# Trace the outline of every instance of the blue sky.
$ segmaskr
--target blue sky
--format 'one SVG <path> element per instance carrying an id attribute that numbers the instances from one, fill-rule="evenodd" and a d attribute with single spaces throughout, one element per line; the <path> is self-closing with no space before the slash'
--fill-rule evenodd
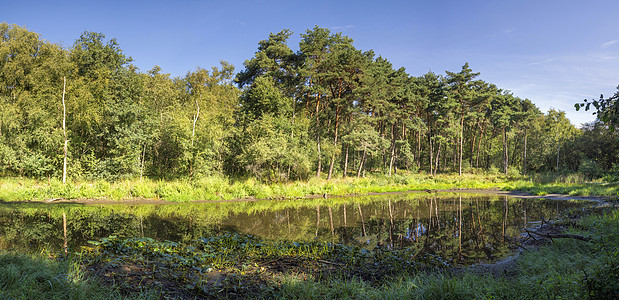
<path id="1" fill-rule="evenodd" d="M 531 99 L 544 113 L 551 108 L 563 110 L 574 125 L 595 120 L 590 112 L 575 112 L 573 103 L 615 93 L 619 80 L 619 0 L 561 1 L 550 0 L 450 1 L 243 1 L 52 1 L 3 1 L 0 10 L 0 21 L 20 25 L 40 34 L 43 39 L 69 48 L 83 31 L 99 32 L 117 40 L 125 54 L 133 57 L 135 65 L 144 73 L 156 65 L 174 76 L 181 76 L 197 67 L 210 68 L 225 59 L 241 71 L 243 61 L 252 57 L 260 40 L 266 39 L 269 33 L 287 28 L 295 32 L 288 44 L 297 51 L 300 33 L 317 25 L 354 38 L 356 48 L 373 51 L 391 61 L 396 68 L 404 66 L 409 74 L 418 76 L 430 71 L 441 74 L 447 71 L 458 72 L 465 62 L 486 81 L 513 92 L 518 97 Z"/>

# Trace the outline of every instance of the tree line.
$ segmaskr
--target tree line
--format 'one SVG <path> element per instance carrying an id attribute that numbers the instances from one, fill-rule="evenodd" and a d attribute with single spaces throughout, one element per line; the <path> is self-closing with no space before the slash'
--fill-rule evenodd
<path id="1" fill-rule="evenodd" d="M 0 23 L 0 176 L 58 177 L 62 175 L 66 141 L 67 172 L 72 179 L 115 179 L 140 177 L 169 178 L 219 175 L 236 177 L 251 176 L 263 181 L 305 180 L 311 177 L 362 176 L 368 171 L 392 174 L 405 170 L 430 174 L 490 170 L 507 174 L 588 170 L 593 173 L 609 169 L 618 162 L 619 152 L 616 133 L 599 121 L 578 129 L 561 112 L 553 109 L 543 114 L 531 100 L 519 98 L 506 90 L 484 81 L 465 63 L 459 71 L 411 76 L 374 52 L 356 49 L 351 38 L 317 26 L 301 34 L 298 51 L 293 51 L 287 43 L 292 31 L 282 30 L 259 42 L 254 56 L 246 60 L 240 73 L 226 61 L 208 69 L 200 67 L 174 78 L 157 67 L 142 73 L 123 52 L 115 39 L 108 39 L 101 33 L 85 32 L 68 48 L 42 40 L 39 35 L 19 26 Z"/>

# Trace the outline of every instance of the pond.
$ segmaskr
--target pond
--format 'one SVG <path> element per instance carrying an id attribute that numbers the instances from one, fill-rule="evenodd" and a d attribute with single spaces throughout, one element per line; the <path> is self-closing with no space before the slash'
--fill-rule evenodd
<path id="1" fill-rule="evenodd" d="M 582 207 L 587 202 L 535 199 L 518 199 L 505 196 L 446 193 L 403 193 L 405 194 L 321 199 L 297 199 L 207 203 L 190 203 L 127 205 L 121 204 L 101 205 L 27 203 L 0 203 L 0 248 L 27 252 L 47 250 L 60 251 L 66 245 L 70 251 L 77 251 L 90 240 L 95 240 L 112 235 L 123 237 L 149 237 L 156 240 L 187 241 L 224 232 L 247 234 L 271 240 L 306 241 L 328 241 L 372 250 L 378 247 L 390 249 L 405 247 L 415 249 L 417 253 L 436 255 L 454 262 L 468 264 L 493 261 L 507 256 L 514 250 L 511 241 L 527 227 L 537 226 L 542 218 L 551 219 L 564 210 Z"/>

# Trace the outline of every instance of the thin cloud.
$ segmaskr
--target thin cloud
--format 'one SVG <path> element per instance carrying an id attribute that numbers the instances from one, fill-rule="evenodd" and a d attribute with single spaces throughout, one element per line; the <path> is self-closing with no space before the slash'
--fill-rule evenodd
<path id="1" fill-rule="evenodd" d="M 341 26 L 335 26 L 331 27 L 331 30 L 336 31 L 341 31 L 350 29 L 355 28 L 355 26 L 350 24 L 349 25 Z"/>
<path id="2" fill-rule="evenodd" d="M 515 30 L 510 28 L 506 29 L 501 31 L 502 32 L 494 33 L 486 36 L 489 38 L 493 38 L 501 36 L 508 35 L 514 32 L 515 32 Z"/>
<path id="3" fill-rule="evenodd" d="M 557 58 L 549 58 L 541 61 L 537 61 L 529 63 L 527 64 L 530 65 L 538 65 L 551 63 L 557 60 Z"/>
<path id="4" fill-rule="evenodd" d="M 606 42 L 601 45 L 601 48 L 607 48 L 614 44 L 618 43 L 619 41 L 619 40 L 612 40 L 607 42 Z"/>

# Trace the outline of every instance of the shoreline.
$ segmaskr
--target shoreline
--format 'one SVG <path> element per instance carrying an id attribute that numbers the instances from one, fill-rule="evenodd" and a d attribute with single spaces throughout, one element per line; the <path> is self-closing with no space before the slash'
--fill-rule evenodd
<path id="1" fill-rule="evenodd" d="M 118 200 L 113 200 L 105 198 L 95 198 L 65 199 L 61 198 L 42 200 L 14 201 L 0 201 L 6 203 L 35 203 L 58 204 L 74 204 L 95 205 L 118 204 L 133 204 L 138 205 L 151 204 L 155 205 L 189 203 L 214 203 L 237 202 L 248 202 L 272 200 L 301 199 L 324 198 L 328 198 L 332 197 L 336 198 L 366 196 L 395 195 L 399 195 L 411 193 L 456 193 L 500 195 L 524 199 L 539 199 L 562 200 L 582 200 L 589 201 L 608 202 L 609 197 L 601 196 L 573 196 L 565 194 L 549 194 L 541 196 L 521 191 L 507 191 L 496 188 L 484 189 L 456 189 L 416 190 L 389 192 L 371 192 L 363 194 L 356 194 L 334 195 L 327 194 L 319 195 L 307 195 L 303 197 L 287 197 L 283 196 L 264 198 L 257 198 L 251 197 L 231 199 L 213 200 L 197 200 L 186 202 L 179 202 L 160 199 L 144 198 L 129 198 Z"/>

